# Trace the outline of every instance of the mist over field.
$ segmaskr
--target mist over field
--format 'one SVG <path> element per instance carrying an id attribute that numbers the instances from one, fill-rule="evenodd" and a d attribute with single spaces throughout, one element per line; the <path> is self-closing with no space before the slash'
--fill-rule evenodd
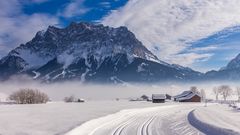
<path id="1" fill-rule="evenodd" d="M 191 86 L 196 86 L 199 90 L 204 89 L 206 93 L 207 99 L 214 99 L 215 97 L 213 92 L 213 88 L 222 85 L 228 85 L 234 90 L 233 95 L 228 98 L 234 99 L 238 99 L 235 96 L 235 90 L 238 84 L 233 82 L 211 82 L 205 83 L 207 82 L 197 83 L 179 83 L 173 82 L 153 84 L 108 84 L 110 85 L 104 84 L 84 84 L 78 81 L 59 82 L 55 83 L 41 83 L 37 81 L 34 81 L 26 77 L 19 78 L 12 78 L 10 81 L 0 82 L 0 97 L 2 100 L 7 97 L 13 92 L 18 90 L 22 88 L 26 88 L 37 89 L 48 94 L 52 101 L 62 101 L 65 97 L 73 95 L 77 98 L 83 98 L 87 100 L 114 100 L 117 98 L 122 99 L 137 98 L 143 95 L 151 96 L 153 94 L 169 94 L 173 96 L 178 94 L 186 90 L 189 90 Z M 221 96 L 220 97 L 221 100 Z"/>

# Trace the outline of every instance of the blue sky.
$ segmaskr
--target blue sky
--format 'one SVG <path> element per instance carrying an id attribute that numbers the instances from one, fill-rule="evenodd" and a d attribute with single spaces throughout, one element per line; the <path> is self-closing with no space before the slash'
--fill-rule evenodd
<path id="1" fill-rule="evenodd" d="M 198 53 L 205 53 L 207 52 L 213 54 L 210 58 L 197 62 L 192 66 L 193 68 L 201 70 L 206 71 L 210 69 L 219 69 L 217 68 L 226 66 L 227 63 L 234 58 L 240 53 L 240 31 L 239 27 L 235 27 L 231 28 L 225 29 L 215 34 L 200 40 L 193 43 L 192 42 L 193 50 L 196 48 L 200 47 L 202 48 L 204 47 L 206 49 L 195 49 Z M 207 66 L 207 68 L 204 67 Z"/>
<path id="2" fill-rule="evenodd" d="M 70 23 L 72 21 L 91 21 L 91 22 L 100 20 L 103 17 L 108 14 L 111 10 L 118 9 L 118 8 L 123 6 L 126 4 L 127 0 L 88 0 L 82 1 L 84 0 L 78 0 L 80 4 L 79 3 L 78 8 L 82 8 L 83 12 L 79 14 L 74 15 L 70 17 L 63 17 L 65 16 L 60 17 L 61 21 L 61 25 L 65 26 L 66 25 Z M 75 1 L 73 0 L 50 0 L 45 2 L 38 4 L 40 3 L 30 4 L 24 5 L 23 9 L 26 14 L 43 13 L 54 15 L 57 15 L 61 10 L 59 9 L 63 9 L 70 5 L 68 4 Z"/>
<path id="3" fill-rule="evenodd" d="M 218 69 L 224 66 L 233 58 L 240 53 L 240 26 L 240 10 L 239 8 L 240 4 L 238 0 L 217 0 L 219 1 L 205 0 L 200 1 L 198 0 L 178 0 L 180 1 L 172 0 L 110 0 L 8 0 L 6 1 L 0 1 L 0 7 L 1 11 L 0 16 L 0 57 L 4 56 L 12 49 L 21 44 L 31 40 L 37 31 L 46 29 L 50 25 L 54 25 L 60 27 L 66 27 L 71 21 L 81 22 L 79 21 L 97 22 L 114 27 L 123 26 L 127 26 L 145 46 L 162 60 L 168 62 L 190 67 L 203 72 L 214 69 Z"/>

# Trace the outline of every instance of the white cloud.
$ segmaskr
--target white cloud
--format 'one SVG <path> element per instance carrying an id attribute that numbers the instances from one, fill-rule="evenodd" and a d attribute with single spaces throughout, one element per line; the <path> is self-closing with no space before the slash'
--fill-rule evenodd
<path id="1" fill-rule="evenodd" d="M 20 0 L 20 2 L 22 2 L 26 4 L 29 4 L 34 3 L 38 4 L 50 1 L 52 0 L 26 0 L 22 1 Z"/>
<path id="2" fill-rule="evenodd" d="M 59 20 L 55 17 L 47 14 L 37 14 L 27 15 L 22 12 L 22 3 L 19 2 L 19 0 L 9 0 L 7 1 L 0 1 L 0 6 L 1 10 L 0 15 L 0 23 L 1 21 L 0 30 L 0 54 L 5 56 L 7 52 L 17 46 L 21 43 L 25 43 L 33 38 L 37 31 L 44 29 L 45 29 L 50 25 L 58 24 Z"/>
<path id="3" fill-rule="evenodd" d="M 31 2 L 36 3 L 43 3 L 51 0 L 30 0 Z"/>
<path id="4" fill-rule="evenodd" d="M 200 52 L 205 52 L 214 51 L 220 49 L 219 46 L 215 45 L 208 45 L 210 46 L 202 47 L 197 47 L 189 50 L 189 52 L 197 52 L 195 53 Z"/>
<path id="5" fill-rule="evenodd" d="M 114 27 L 123 26 L 121 25 L 127 26 L 130 30 L 134 32 L 138 39 L 139 39 L 152 51 L 161 59 L 171 63 L 176 63 L 184 65 L 190 65 L 200 59 L 208 58 L 212 55 L 202 53 L 199 54 L 186 51 L 192 45 L 188 43 L 190 43 L 209 36 L 226 28 L 235 26 L 240 24 L 240 4 L 239 0 L 130 0 L 126 5 L 118 10 L 112 11 L 112 13 L 104 18 L 102 21 L 105 25 L 109 25 Z M 182 52 L 187 52 L 183 55 Z"/>
<path id="6" fill-rule="evenodd" d="M 109 2 L 102 2 L 99 4 L 105 8 L 111 8 L 111 3 Z"/>
<path id="7" fill-rule="evenodd" d="M 63 11 L 62 13 L 62 11 L 59 13 L 61 17 L 62 16 L 68 18 L 79 16 L 84 14 L 88 12 L 90 9 L 85 7 L 83 3 L 84 3 L 84 0 L 74 0 L 68 4 Z"/>
<path id="8" fill-rule="evenodd" d="M 170 59 L 172 59 L 173 64 L 174 63 L 181 63 L 181 65 L 188 65 L 190 63 L 199 62 L 203 62 L 208 60 L 215 54 L 209 53 L 205 53 L 201 54 L 195 53 L 182 53 L 184 54 L 179 54 L 172 56 L 174 58 L 171 58 L 171 56 L 170 55 Z"/>

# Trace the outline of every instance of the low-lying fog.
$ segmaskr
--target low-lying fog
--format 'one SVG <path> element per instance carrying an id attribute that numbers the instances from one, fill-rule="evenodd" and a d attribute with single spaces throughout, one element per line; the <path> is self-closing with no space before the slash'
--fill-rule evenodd
<path id="1" fill-rule="evenodd" d="M 227 83 L 214 83 L 216 82 L 208 83 L 201 83 L 197 84 L 197 83 L 192 84 L 174 83 L 167 83 L 151 85 L 137 84 L 132 85 L 128 84 L 129 85 L 103 85 L 83 84 L 79 82 L 75 81 L 71 82 L 65 82 L 50 84 L 45 84 L 30 80 L 21 78 L 21 80 L 17 79 L 13 79 L 9 81 L 4 82 L 0 82 L 0 101 L 9 96 L 9 94 L 22 88 L 28 88 L 37 89 L 48 94 L 51 100 L 56 101 L 62 101 L 65 97 L 73 95 L 77 98 L 83 98 L 87 100 L 113 100 L 117 98 L 123 99 L 134 98 L 139 97 L 144 94 L 150 96 L 153 94 L 166 94 L 175 95 L 185 90 L 189 90 L 190 86 L 197 86 L 198 90 L 204 89 L 206 94 L 207 98 L 214 99 L 215 95 L 212 91 L 213 87 L 216 87 L 223 84 L 228 85 L 232 88 L 235 93 L 237 85 L 234 83 L 229 82 Z M 236 96 L 232 96 L 231 98 L 237 99 Z"/>

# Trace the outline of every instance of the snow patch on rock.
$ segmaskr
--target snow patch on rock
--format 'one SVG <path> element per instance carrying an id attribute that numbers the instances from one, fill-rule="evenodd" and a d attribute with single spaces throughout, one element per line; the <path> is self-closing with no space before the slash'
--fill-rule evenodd
<path id="1" fill-rule="evenodd" d="M 51 57 L 41 57 L 37 55 L 37 53 L 32 52 L 29 50 L 25 49 L 21 49 L 21 51 L 19 48 L 18 53 L 18 54 L 16 53 L 12 54 L 19 57 L 23 59 L 27 64 L 28 65 L 24 68 L 27 69 L 36 68 L 41 66 L 45 64 L 50 60 L 51 60 Z"/>
<path id="2" fill-rule="evenodd" d="M 57 58 L 58 62 L 64 65 L 63 67 L 64 69 L 68 68 L 68 66 L 72 64 L 75 58 L 72 54 L 62 53 L 64 54 L 59 55 Z"/>
<path id="3" fill-rule="evenodd" d="M 149 65 L 145 63 L 141 63 L 138 67 L 137 72 L 142 72 L 147 70 L 145 68 Z"/>
<path id="4" fill-rule="evenodd" d="M 32 78 L 35 79 L 37 79 L 41 74 L 39 72 L 33 71 L 32 72 L 36 75 Z"/>

